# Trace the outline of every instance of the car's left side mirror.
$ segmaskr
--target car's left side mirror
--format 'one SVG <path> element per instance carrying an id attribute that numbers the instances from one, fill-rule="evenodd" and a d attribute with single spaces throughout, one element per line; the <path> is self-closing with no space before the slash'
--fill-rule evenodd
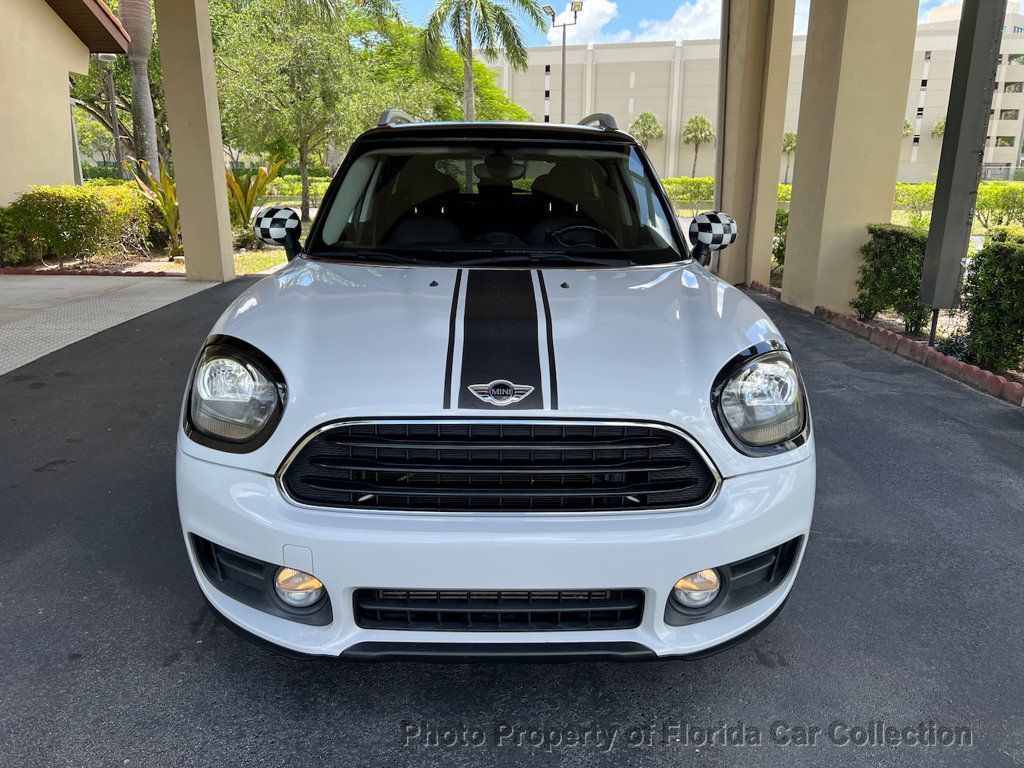
<path id="1" fill-rule="evenodd" d="M 738 234 L 737 222 L 730 215 L 720 212 L 705 212 L 697 215 L 690 224 L 689 231 L 689 239 L 694 251 L 694 256 L 703 266 L 707 266 L 713 253 L 726 247 L 734 242 Z"/>
<path id="2" fill-rule="evenodd" d="M 253 220 L 253 231 L 258 240 L 270 245 L 278 245 L 284 247 L 289 261 L 300 253 L 301 220 L 298 213 L 290 207 L 276 206 L 261 210 Z"/>

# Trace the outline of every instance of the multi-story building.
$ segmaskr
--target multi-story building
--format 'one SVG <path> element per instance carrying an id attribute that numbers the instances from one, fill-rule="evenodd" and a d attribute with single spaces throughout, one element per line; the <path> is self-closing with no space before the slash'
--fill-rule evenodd
<path id="1" fill-rule="evenodd" d="M 705 115 L 716 129 L 719 79 L 719 40 L 687 40 L 683 41 L 571 45 L 566 50 L 565 120 L 572 123 L 593 112 L 610 112 L 625 129 L 641 111 L 654 112 L 666 132 L 664 138 L 650 142 L 648 153 L 663 176 L 691 175 L 694 171 L 694 147 L 682 142 L 682 128 L 693 115 Z M 898 179 L 911 182 L 932 180 L 936 174 L 942 139 L 932 132 L 944 116 L 948 102 L 959 20 L 959 6 L 942 6 L 931 11 L 927 22 L 918 27 L 908 90 L 907 116 L 911 129 L 902 146 Z M 984 160 L 986 176 L 1008 179 L 1021 164 L 1021 146 L 1024 135 L 1024 19 L 1015 1 L 1008 4 Z M 529 48 L 529 66 L 525 72 L 514 71 L 504 58 L 493 64 L 502 87 L 538 121 L 561 121 L 561 48 L 553 45 Z M 804 63 L 805 36 L 794 36 L 784 130 L 797 132 Z M 701 177 L 714 173 L 715 149 L 709 145 L 698 148 L 695 173 Z M 779 181 L 791 176 L 796 157 L 782 157 Z"/>

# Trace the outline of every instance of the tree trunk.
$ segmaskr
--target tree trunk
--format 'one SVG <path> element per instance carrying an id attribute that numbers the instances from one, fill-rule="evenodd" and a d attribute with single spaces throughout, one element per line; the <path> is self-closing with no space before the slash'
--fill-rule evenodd
<path id="1" fill-rule="evenodd" d="M 784 179 L 784 183 L 787 184 L 789 183 L 790 161 L 791 156 L 787 152 L 786 159 L 786 165 Z"/>
<path id="2" fill-rule="evenodd" d="M 699 144 L 695 143 L 694 146 L 694 151 L 692 168 L 691 177 L 696 177 L 696 173 L 697 163 L 698 158 Z"/>
<path id="3" fill-rule="evenodd" d="M 465 34 L 463 62 L 464 66 L 464 120 L 469 121 L 475 121 L 475 114 L 474 83 L 473 68 L 472 37 L 471 19 L 467 16 L 465 28 Z"/>
<path id="4" fill-rule="evenodd" d="M 300 173 L 301 187 L 301 222 L 310 222 L 310 204 L 309 185 L 308 162 L 309 157 L 308 142 L 304 140 L 299 144 L 298 151 L 298 160 Z"/>
<path id="5" fill-rule="evenodd" d="M 132 80 L 132 114 L 134 143 L 139 160 L 146 160 L 152 170 L 159 168 L 159 157 L 157 148 L 155 118 L 149 79 L 148 67 L 152 44 L 152 13 L 149 0 L 120 0 L 118 11 L 119 18 L 131 38 L 128 50 L 128 57 Z"/>

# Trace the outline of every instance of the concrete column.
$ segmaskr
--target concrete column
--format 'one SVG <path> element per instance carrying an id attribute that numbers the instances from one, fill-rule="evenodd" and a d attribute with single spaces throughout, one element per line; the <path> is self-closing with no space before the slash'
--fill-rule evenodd
<path id="1" fill-rule="evenodd" d="M 721 253 L 717 272 L 722 278 L 733 283 L 756 281 L 767 284 L 769 280 L 772 238 L 777 204 L 777 188 L 791 55 L 795 0 L 733 0 L 723 4 L 723 28 L 727 34 L 723 36 L 721 61 L 724 68 L 724 88 L 719 95 L 723 117 L 716 129 L 721 152 L 717 178 L 716 196 L 719 208 L 736 218 L 740 234 L 735 244 Z"/>
<path id="2" fill-rule="evenodd" d="M 670 74 L 670 89 L 668 103 L 668 111 L 665 140 L 667 152 L 665 169 L 667 177 L 674 177 L 678 175 L 677 166 L 679 139 L 681 128 L 682 76 L 682 41 L 676 41 L 673 52 Z"/>
<path id="3" fill-rule="evenodd" d="M 207 0 L 156 0 L 155 7 L 160 40 L 163 86 L 165 95 L 186 262 L 186 277 L 197 280 L 227 281 L 235 277 L 225 178 L 221 129 Z"/>
<path id="4" fill-rule="evenodd" d="M 861 261 L 858 248 L 867 240 L 866 224 L 890 221 L 902 138 L 901 129 L 907 105 L 907 87 L 916 33 L 917 3 L 886 0 L 831 0 L 811 4 L 798 126 L 799 160 L 795 167 L 782 300 L 810 311 L 818 304 L 837 311 L 848 311 Z"/>

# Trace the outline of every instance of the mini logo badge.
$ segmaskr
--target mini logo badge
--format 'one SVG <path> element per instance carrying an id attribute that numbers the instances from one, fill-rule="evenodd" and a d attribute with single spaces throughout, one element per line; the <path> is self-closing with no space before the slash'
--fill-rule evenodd
<path id="1" fill-rule="evenodd" d="M 533 392 L 534 387 L 526 385 L 518 385 L 506 380 L 496 380 L 486 384 L 469 385 L 468 389 L 483 402 L 499 406 L 505 406 L 519 402 Z"/>

